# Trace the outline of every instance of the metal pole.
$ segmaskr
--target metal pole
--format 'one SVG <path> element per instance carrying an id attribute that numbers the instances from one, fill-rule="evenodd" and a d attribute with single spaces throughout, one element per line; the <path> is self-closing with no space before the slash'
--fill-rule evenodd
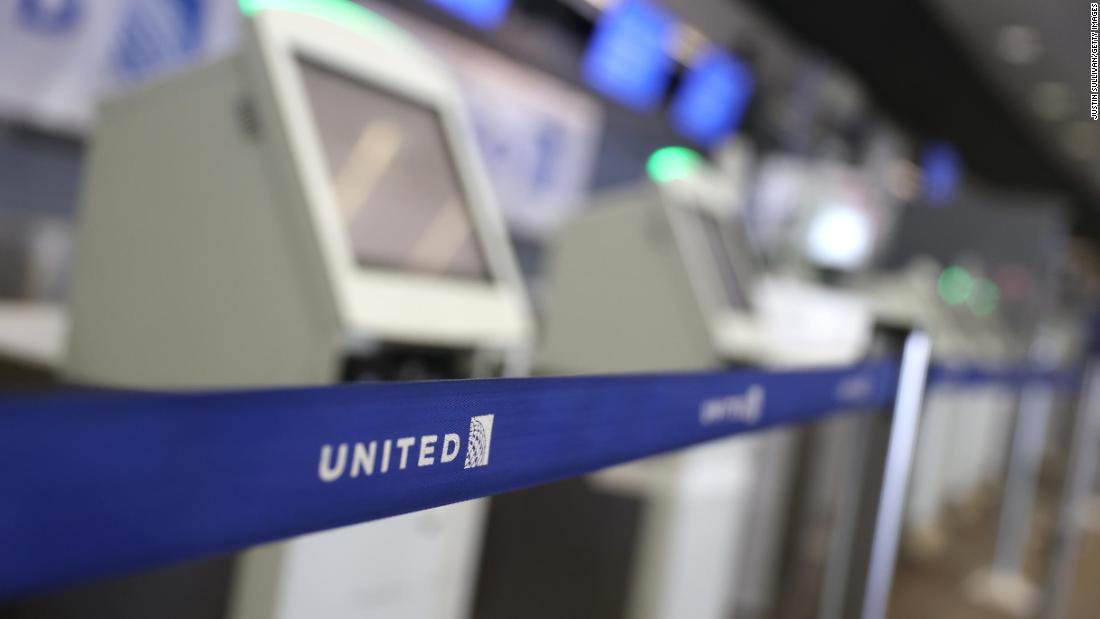
<path id="1" fill-rule="evenodd" d="M 1035 616 L 1041 602 L 1039 587 L 1025 573 L 1025 565 L 1032 534 L 1043 454 L 1050 428 L 1055 403 L 1056 387 L 1048 381 L 1031 379 L 1024 383 L 1018 396 L 1006 468 L 992 561 L 989 567 L 974 574 L 968 582 L 969 595 L 977 602 L 993 606 L 1016 616 L 1026 617 Z M 1026 356 L 1029 368 L 1054 371 L 1062 362 L 1057 341 L 1037 318 Z"/>
<path id="2" fill-rule="evenodd" d="M 907 338 L 903 350 L 898 389 L 892 417 L 892 425 L 877 516 L 874 529 L 867 583 L 861 619 L 885 619 L 892 584 L 907 487 L 912 465 L 912 457 L 917 439 L 931 349 L 931 342 L 928 334 L 922 331 L 912 331 Z"/>
<path id="3" fill-rule="evenodd" d="M 1024 561 L 1030 533 L 1035 495 L 1053 400 L 1053 390 L 1050 385 L 1032 382 L 1024 386 L 1021 391 L 1013 440 L 1009 458 L 1005 489 L 998 524 L 998 531 L 995 543 L 992 570 L 994 574 L 1023 578 Z"/>
<path id="4" fill-rule="evenodd" d="M 1085 369 L 1084 379 L 1077 408 L 1068 470 L 1063 491 L 1047 584 L 1042 601 L 1042 615 L 1050 619 L 1064 619 L 1068 614 L 1077 559 L 1080 550 L 1084 512 L 1088 504 L 1087 499 L 1095 489 L 1098 461 L 1100 457 L 1100 363 L 1090 359 Z"/>
<path id="5" fill-rule="evenodd" d="M 842 474 L 843 478 L 836 504 L 835 523 L 832 529 L 829 552 L 824 574 L 818 610 L 818 619 L 844 619 L 858 600 L 859 592 L 852 589 L 862 589 L 865 579 L 860 579 L 853 573 L 866 568 L 866 561 L 855 571 L 852 566 L 858 552 L 857 535 L 870 526 L 869 518 L 863 513 L 873 507 L 865 497 L 871 487 L 876 489 L 882 479 L 876 477 L 868 462 L 882 462 L 872 452 L 877 445 L 886 445 L 881 421 L 874 416 L 849 418 L 847 442 L 849 448 L 844 455 Z"/>
<path id="6" fill-rule="evenodd" d="M 899 378 L 892 414 L 865 417 L 859 434 L 866 451 L 853 450 L 848 491 L 844 495 L 830 553 L 819 618 L 859 617 L 865 619 L 881 619 L 885 617 L 892 583 L 906 494 L 917 437 L 931 350 L 931 340 L 924 331 L 911 331 L 904 337 Z"/>

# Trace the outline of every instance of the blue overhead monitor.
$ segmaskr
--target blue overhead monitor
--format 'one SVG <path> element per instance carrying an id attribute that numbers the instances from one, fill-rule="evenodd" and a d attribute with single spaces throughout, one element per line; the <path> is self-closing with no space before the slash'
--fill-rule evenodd
<path id="1" fill-rule="evenodd" d="M 930 204 L 943 205 L 951 201 L 956 195 L 962 176 L 962 160 L 956 149 L 948 143 L 940 142 L 931 143 L 924 151 L 921 160 L 923 193 Z"/>
<path id="2" fill-rule="evenodd" d="M 703 52 L 686 75 L 669 109 L 671 123 L 678 132 L 704 146 L 713 146 L 734 131 L 739 124 L 751 98 L 754 85 L 754 79 L 748 67 L 736 57 L 717 48 L 711 47 Z"/>
<path id="3" fill-rule="evenodd" d="M 506 16 L 511 0 L 429 0 L 429 2 L 449 12 L 459 18 L 479 28 L 486 29 L 494 28 L 500 25 Z"/>
<path id="4" fill-rule="evenodd" d="M 651 110 L 660 103 L 676 63 L 667 52 L 675 34 L 675 22 L 670 14 L 642 0 L 623 0 L 600 17 L 583 61 L 582 68 L 584 79 L 595 90 L 631 108 L 641 111 Z"/>

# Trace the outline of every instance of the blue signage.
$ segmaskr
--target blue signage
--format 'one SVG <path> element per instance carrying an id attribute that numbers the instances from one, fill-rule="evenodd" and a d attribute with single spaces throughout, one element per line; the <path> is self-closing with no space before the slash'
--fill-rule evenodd
<path id="1" fill-rule="evenodd" d="M 84 9 L 84 0 L 20 0 L 17 5 L 17 19 L 21 26 L 27 30 L 47 35 L 61 35 L 70 31 L 80 22 Z"/>
<path id="2" fill-rule="evenodd" d="M 130 2 L 125 11 L 113 54 L 114 66 L 118 74 L 124 79 L 134 79 L 144 77 L 174 62 L 185 59 L 198 52 L 203 44 L 205 4 L 208 0 L 159 0 Z"/>
<path id="3" fill-rule="evenodd" d="M 668 47 L 674 36 L 675 22 L 668 13 L 640 0 L 624 0 L 605 13 L 599 20 L 583 61 L 582 70 L 585 81 L 597 91 L 627 106 L 640 111 L 650 110 L 658 105 L 665 91 L 675 63 L 668 53 Z"/>
<path id="4" fill-rule="evenodd" d="M 753 91 L 754 79 L 748 67 L 734 56 L 715 47 L 704 51 L 687 74 L 670 107 L 670 120 L 674 128 L 685 136 L 705 146 L 713 146 L 736 129 L 748 105 Z"/>
<path id="5" fill-rule="evenodd" d="M 962 174 L 962 161 L 957 151 L 949 144 L 940 142 L 931 144 L 924 150 L 921 162 L 923 191 L 926 198 L 932 205 L 944 205 L 955 197 Z"/>
<path id="6" fill-rule="evenodd" d="M 479 28 L 488 29 L 497 27 L 504 21 L 510 4 L 510 0 L 428 0 L 433 4 L 449 12 L 459 18 Z"/>

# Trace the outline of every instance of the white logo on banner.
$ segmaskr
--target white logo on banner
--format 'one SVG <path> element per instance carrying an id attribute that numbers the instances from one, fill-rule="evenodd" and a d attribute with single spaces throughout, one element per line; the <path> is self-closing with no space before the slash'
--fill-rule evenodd
<path id="1" fill-rule="evenodd" d="M 398 471 L 413 467 L 417 468 L 449 463 L 455 461 L 461 449 L 461 435 L 454 433 L 402 437 L 365 442 L 330 444 L 321 446 L 318 475 L 322 482 L 333 482 L 346 475 L 352 478 L 388 473 L 393 470 Z M 493 426 L 494 414 L 471 417 L 467 442 L 467 448 L 464 469 L 488 465 Z"/>
<path id="2" fill-rule="evenodd" d="M 704 400 L 700 405 L 699 414 L 699 424 L 706 426 L 726 422 L 736 422 L 748 424 L 754 424 L 759 421 L 762 416 L 765 398 L 765 389 L 759 385 L 751 385 L 744 394 L 726 396 Z"/>
<path id="3" fill-rule="evenodd" d="M 836 389 L 836 396 L 838 400 L 849 402 L 850 401 L 859 401 L 868 398 L 873 394 L 874 388 L 874 383 L 872 377 L 865 375 L 857 375 L 846 379 L 839 384 Z"/>
<path id="4" fill-rule="evenodd" d="M 464 468 L 468 469 L 488 465 L 494 418 L 494 414 L 471 417 L 467 445 L 467 453 Z"/>

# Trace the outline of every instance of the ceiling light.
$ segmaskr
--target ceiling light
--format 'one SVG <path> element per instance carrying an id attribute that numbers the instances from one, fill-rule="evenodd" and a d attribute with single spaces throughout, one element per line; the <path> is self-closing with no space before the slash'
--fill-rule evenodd
<path id="1" fill-rule="evenodd" d="M 1055 121 L 1062 120 L 1068 117 L 1073 107 L 1073 93 L 1065 83 L 1054 81 L 1046 81 L 1039 84 L 1032 93 L 1031 102 L 1037 114 L 1043 119 L 1049 121 Z"/>
<path id="2" fill-rule="evenodd" d="M 999 55 L 1007 62 L 1018 65 L 1027 64 L 1034 61 L 1038 56 L 1041 50 L 1041 45 L 1036 31 L 1032 28 L 1020 25 L 1010 25 L 1001 29 L 997 36 L 996 45 Z"/>
<path id="3" fill-rule="evenodd" d="M 1090 121 L 1077 121 L 1066 125 L 1063 129 L 1061 136 L 1062 145 L 1068 155 L 1073 158 L 1080 161 L 1088 161 L 1094 158 L 1100 158 L 1096 151 L 1100 145 L 1100 138 L 1097 127 Z"/>

